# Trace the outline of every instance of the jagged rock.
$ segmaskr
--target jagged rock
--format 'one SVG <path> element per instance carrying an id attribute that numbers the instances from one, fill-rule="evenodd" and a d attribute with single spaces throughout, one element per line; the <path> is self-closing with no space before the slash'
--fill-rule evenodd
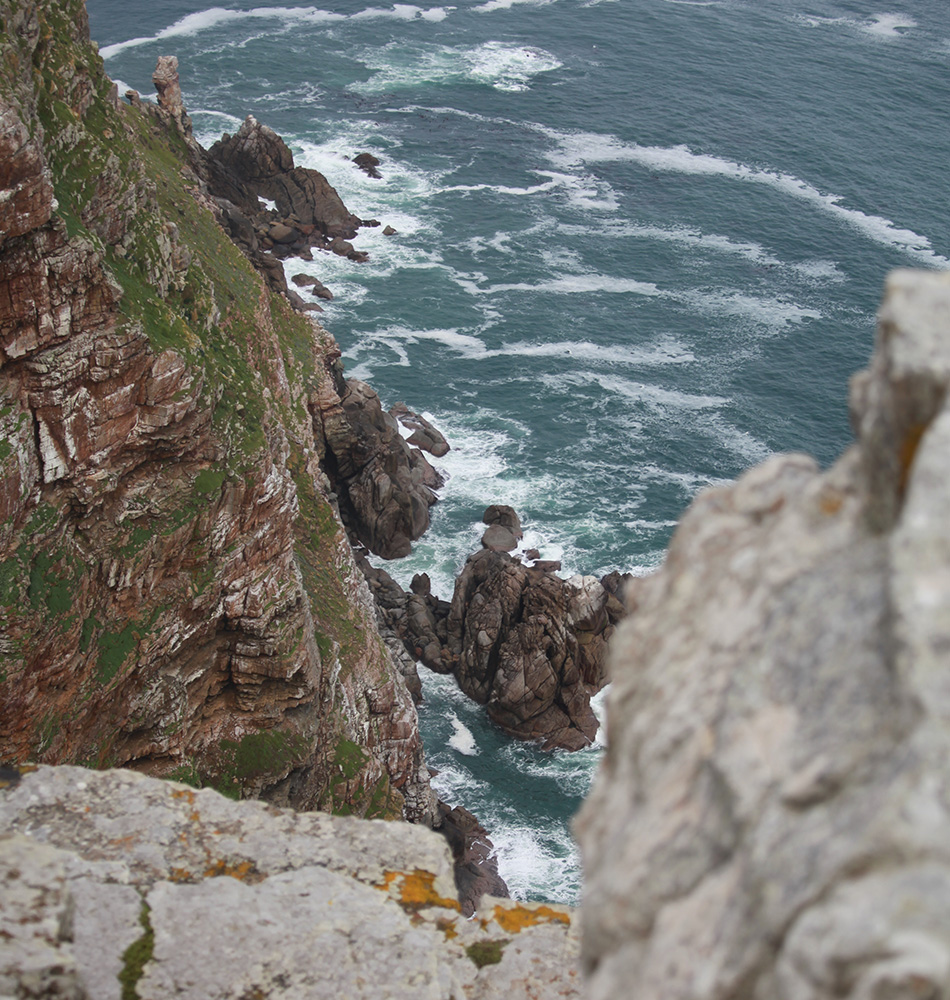
<path id="1" fill-rule="evenodd" d="M 950 703 L 946 652 L 950 638 L 950 479 L 946 458 L 950 444 L 950 275 L 901 271 L 888 278 L 872 364 L 852 381 L 851 406 L 857 441 L 826 473 L 804 455 L 776 455 L 732 485 L 700 494 L 680 521 L 662 570 L 631 588 L 632 610 L 613 644 L 607 760 L 576 826 L 584 854 L 584 958 L 592 1000 L 624 996 L 635 982 L 638 998 L 710 1000 L 945 996 L 950 966 Z"/>
<path id="2" fill-rule="evenodd" d="M 511 734 L 524 739 L 543 739 L 545 748 L 562 747 L 576 750 L 591 743 L 598 727 L 579 665 L 580 649 L 570 621 L 573 602 L 573 588 L 555 576 L 530 569 L 508 555 L 484 549 L 470 557 L 457 580 L 447 623 L 448 647 L 453 657 L 453 671 L 463 692 L 486 706 L 490 718 Z"/>
<path id="3" fill-rule="evenodd" d="M 348 380 L 337 388 L 327 384 L 319 395 L 312 396 L 310 401 L 314 430 L 320 436 L 328 474 L 340 497 L 340 510 L 345 522 L 368 548 L 385 558 L 398 558 L 409 553 L 412 540 L 419 538 L 429 525 L 428 509 L 438 499 L 426 483 L 422 456 L 409 447 L 400 435 L 395 419 L 383 410 L 377 395 L 368 385 L 357 380 Z"/>
<path id="4" fill-rule="evenodd" d="M 428 577 L 416 575 L 407 594 L 386 572 L 357 557 L 375 600 L 381 620 L 401 639 L 410 655 L 437 673 L 454 673 L 463 692 L 486 706 L 489 716 L 509 733 L 523 739 L 541 739 L 545 748 L 579 749 L 590 744 L 597 730 L 597 721 L 590 707 L 590 695 L 605 685 L 606 644 L 625 610 L 595 577 L 577 577 L 565 582 L 546 569 L 528 568 L 517 559 L 486 547 L 469 558 L 457 579 L 451 603 L 434 597 Z M 521 531 L 517 514 L 509 507 L 494 506 L 487 510 L 485 519 L 511 537 L 512 526 Z M 630 577 L 618 574 L 615 579 L 604 578 L 612 585 Z"/>
<path id="5" fill-rule="evenodd" d="M 372 154 L 366 152 L 355 155 L 353 161 L 360 169 L 374 179 L 380 179 L 381 175 L 377 169 L 381 161 Z"/>
<path id="6" fill-rule="evenodd" d="M 387 225 L 382 231 L 383 235 L 388 237 L 389 236 L 397 235 L 398 231 L 391 226 L 392 225 Z"/>
<path id="7" fill-rule="evenodd" d="M 184 108 L 178 70 L 178 59 L 174 56 L 159 56 L 152 78 L 153 83 L 156 88 L 159 105 L 173 114 L 183 112 Z"/>
<path id="8" fill-rule="evenodd" d="M 299 287 L 308 288 L 313 295 L 322 299 L 329 301 L 333 301 L 333 293 L 320 281 L 315 277 L 301 273 L 296 274 L 290 279 Z"/>
<path id="9" fill-rule="evenodd" d="M 450 449 L 445 437 L 424 417 L 409 410 L 405 403 L 398 402 L 389 411 L 402 425 L 412 432 L 408 440 L 411 445 L 428 452 L 437 458 L 443 457 Z"/>
<path id="10" fill-rule="evenodd" d="M 349 242 L 363 223 L 347 209 L 335 190 L 319 171 L 295 166 L 290 149 L 272 129 L 249 116 L 235 135 L 226 134 L 207 151 L 199 149 L 195 156 L 195 165 L 212 195 L 230 202 L 249 219 L 266 228 L 265 246 L 273 245 L 282 255 L 296 254 L 311 259 L 310 246 L 331 248 L 355 260 L 365 260 L 369 255 L 355 249 Z M 269 209 L 263 207 L 261 199 L 274 202 L 279 218 L 275 221 Z M 255 266 L 262 267 L 262 262 L 252 253 Z"/>
<path id="11" fill-rule="evenodd" d="M 429 830 L 398 823 L 377 823 L 313 813 L 297 814 L 127 772 L 43 767 L 0 795 L 0 883 L 3 887 L 0 987 L 8 997 L 60 996 L 81 1000 L 118 1000 L 124 996 L 210 1000 L 254 996 L 282 1000 L 303 996 L 345 996 L 359 1000 L 470 997 L 474 1000 L 527 1000 L 540 997 L 580 998 L 574 913 L 568 908 L 485 897 L 474 921 L 461 915 L 447 842 Z"/>
<path id="12" fill-rule="evenodd" d="M 461 806 L 451 807 L 440 801 L 439 810 L 441 822 L 435 827 L 447 840 L 452 850 L 454 865 L 454 877 L 463 916 L 469 917 L 474 914 L 482 897 L 487 895 L 497 898 L 509 898 L 508 886 L 499 875 L 497 861 L 493 854 L 494 848 L 486 830 L 471 812 Z"/>

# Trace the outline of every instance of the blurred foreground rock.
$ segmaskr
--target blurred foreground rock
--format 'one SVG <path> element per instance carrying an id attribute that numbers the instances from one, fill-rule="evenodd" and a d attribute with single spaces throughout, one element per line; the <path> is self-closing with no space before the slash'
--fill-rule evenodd
<path id="1" fill-rule="evenodd" d="M 407 824 L 295 813 L 258 802 L 234 802 L 209 789 L 200 791 L 127 771 L 93 772 L 79 767 L 41 767 L 0 792 L 0 996 L 109 1000 L 130 996 L 151 1000 L 173 996 L 195 1000 L 316 997 L 509 1000 L 579 996 L 576 935 L 569 908 L 485 898 L 474 921 L 461 917 L 453 884 L 451 859 L 446 841 L 429 830 Z"/>
<path id="2" fill-rule="evenodd" d="M 749 1000 L 944 998 L 950 996 L 950 471 L 950 275 L 899 271 L 889 278 L 872 365 L 852 380 L 852 415 L 858 442 L 826 473 L 805 455 L 775 456 L 731 486 L 702 493 L 682 519 L 662 570 L 631 591 L 632 610 L 613 646 L 607 761 L 577 824 L 585 861 L 583 956 L 593 1000 L 636 994 L 638 1000 Z"/>

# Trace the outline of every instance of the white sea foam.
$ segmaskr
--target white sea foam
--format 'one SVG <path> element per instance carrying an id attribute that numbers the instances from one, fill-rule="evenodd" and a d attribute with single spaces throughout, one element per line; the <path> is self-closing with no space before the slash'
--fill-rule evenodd
<path id="1" fill-rule="evenodd" d="M 487 2 L 469 8 L 470 11 L 480 13 L 489 13 L 498 10 L 509 9 L 516 5 L 544 6 L 555 1 L 553 0 L 487 0 Z"/>
<path id="2" fill-rule="evenodd" d="M 751 166 L 711 154 L 694 152 L 684 145 L 670 147 L 648 146 L 623 142 L 614 136 L 590 133 L 562 133 L 538 126 L 540 130 L 557 140 L 559 147 L 548 156 L 557 167 L 575 169 L 584 164 L 621 161 L 634 162 L 652 170 L 718 178 L 767 186 L 787 197 L 803 201 L 862 233 L 871 240 L 897 249 L 920 262 L 942 267 L 950 266 L 950 260 L 934 251 L 928 238 L 898 225 L 885 217 L 845 207 L 842 196 L 824 193 L 806 181 L 782 171 Z"/>
<path id="3" fill-rule="evenodd" d="M 701 313 L 740 317 L 758 325 L 773 329 L 782 328 L 808 320 L 820 319 L 822 314 L 818 311 L 781 299 L 759 297 L 722 289 L 695 289 L 680 293 L 669 293 L 669 297 L 682 302 Z"/>
<path id="4" fill-rule="evenodd" d="M 464 80 L 493 87 L 498 90 L 514 92 L 527 90 L 533 76 L 558 69 L 562 64 L 549 53 L 534 47 L 498 41 L 489 41 L 473 47 L 432 46 L 424 47 L 394 42 L 363 51 L 359 56 L 364 65 L 375 72 L 369 80 L 351 84 L 350 89 L 360 93 L 379 93 L 427 84 L 436 85 L 454 83 Z"/>
<path id="5" fill-rule="evenodd" d="M 591 707 L 598 721 L 599 727 L 595 739 L 595 746 L 602 748 L 606 748 L 608 739 L 607 722 L 607 700 L 610 689 L 609 683 L 591 698 Z"/>
<path id="6" fill-rule="evenodd" d="M 467 756 L 473 756 L 477 754 L 478 750 L 473 734 L 463 722 L 454 714 L 450 720 L 453 727 L 454 733 L 448 742 L 451 747 L 460 753 Z"/>
<path id="7" fill-rule="evenodd" d="M 911 17 L 902 13 L 886 13 L 875 15 L 867 22 L 862 25 L 863 31 L 876 36 L 886 38 L 900 38 L 904 30 L 917 27 L 917 22 Z"/>
<path id="8" fill-rule="evenodd" d="M 575 274 L 560 276 L 535 283 L 504 283 L 482 287 L 475 281 L 459 280 L 460 284 L 473 295 L 492 295 L 510 291 L 540 293 L 569 294 L 600 292 L 619 294 L 632 294 L 650 297 L 663 295 L 660 289 L 653 283 L 599 274 Z"/>
<path id="9" fill-rule="evenodd" d="M 313 24 L 372 19 L 420 20 L 434 22 L 443 20 L 454 7 L 440 6 L 425 8 L 409 4 L 395 4 L 389 7 L 373 7 L 348 15 L 313 7 L 259 7 L 241 11 L 227 8 L 215 7 L 188 15 L 150 36 L 140 36 L 104 47 L 99 51 L 102 58 L 108 59 L 128 49 L 183 36 L 193 36 L 227 23 L 249 20 L 263 20 L 276 21 L 281 28 L 297 24 Z"/>
<path id="10" fill-rule="evenodd" d="M 485 824 L 494 843 L 499 873 L 508 886 L 512 898 L 522 900 L 540 895 L 546 898 L 576 900 L 579 890 L 580 876 L 578 851 L 565 827 L 550 825 L 543 832 L 522 824 L 493 822 L 493 817 L 484 815 L 479 818 Z"/>
<path id="11" fill-rule="evenodd" d="M 664 410 L 694 411 L 714 409 L 726 405 L 729 401 L 725 397 L 695 394 L 677 390 L 666 389 L 659 386 L 646 384 L 614 375 L 586 371 L 557 376 L 546 376 L 544 380 L 555 379 L 565 384 L 598 384 L 604 391 L 615 394 L 631 401 L 642 403 L 653 409 Z"/>

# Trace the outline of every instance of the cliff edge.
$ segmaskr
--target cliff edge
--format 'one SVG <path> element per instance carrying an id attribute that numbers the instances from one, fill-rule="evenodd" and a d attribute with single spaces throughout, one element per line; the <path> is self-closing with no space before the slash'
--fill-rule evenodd
<path id="1" fill-rule="evenodd" d="M 872 362 L 852 380 L 851 407 L 857 442 L 825 473 L 806 455 L 776 455 L 732 486 L 702 493 L 682 518 L 662 570 L 630 591 L 631 612 L 613 642 L 606 762 L 577 824 L 584 857 L 583 959 L 593 1000 L 626 995 L 632 983 L 639 998 L 706 1000 L 947 997 L 950 993 L 950 580 L 950 404 L 950 274 L 897 271 L 888 280 Z"/>

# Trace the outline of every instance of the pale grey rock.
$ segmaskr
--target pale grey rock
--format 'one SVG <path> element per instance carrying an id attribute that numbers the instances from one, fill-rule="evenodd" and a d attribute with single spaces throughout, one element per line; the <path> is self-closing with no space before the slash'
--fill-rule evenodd
<path id="1" fill-rule="evenodd" d="M 950 467 L 950 275 L 898 271 L 888 282 L 874 359 L 853 382 L 852 407 L 859 442 L 824 474 L 805 455 L 774 456 L 730 487 L 702 493 L 682 518 L 662 570 L 629 589 L 630 614 L 613 643 L 606 761 L 576 826 L 584 855 L 583 958 L 592 1000 L 635 994 L 639 1000 L 809 1000 L 950 997 L 950 670 Z"/>
<path id="2" fill-rule="evenodd" d="M 577 930 L 569 909 L 484 897 L 476 920 L 463 919 L 455 892 L 451 856 L 445 839 L 422 826 L 289 811 L 257 801 L 232 801 L 211 790 L 198 790 L 127 771 L 92 772 L 78 767 L 40 767 L 0 794 L 0 998 L 65 997 L 76 1000 L 121 998 L 137 953 L 146 959 L 133 989 L 140 1000 L 161 1000 L 173 996 L 195 1000 L 311 1000 L 322 997 L 487 1000 L 580 997 Z M 479 968 L 468 948 L 500 942 L 501 962 Z"/>
<path id="3" fill-rule="evenodd" d="M 64 997 L 68 1000 L 84 1000 L 86 994 L 80 985 L 71 943 L 73 916 L 73 901 L 65 875 L 66 854 L 50 847 L 36 844 L 22 837 L 0 835 L 0 998 Z"/>

